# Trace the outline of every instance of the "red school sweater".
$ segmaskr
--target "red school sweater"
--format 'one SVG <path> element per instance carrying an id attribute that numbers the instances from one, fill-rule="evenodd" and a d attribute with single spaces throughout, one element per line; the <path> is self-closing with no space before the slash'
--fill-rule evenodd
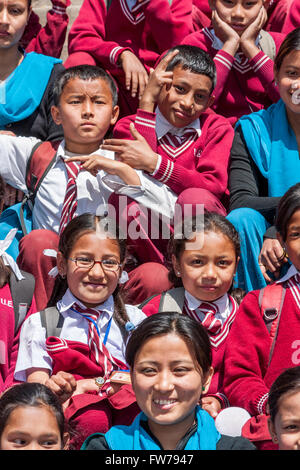
<path id="1" fill-rule="evenodd" d="M 107 13 L 104 0 L 84 0 L 78 16 L 74 22 L 69 33 L 69 54 L 83 51 L 92 55 L 96 62 L 101 64 L 106 69 L 111 70 L 115 68 L 120 54 L 126 49 L 131 50 L 141 61 L 145 67 L 153 67 L 159 56 L 168 49 L 180 43 L 184 37 L 193 31 L 192 20 L 192 0 L 173 0 L 171 7 L 168 0 L 145 0 L 137 6 L 134 12 L 130 11 L 125 0 L 113 0 Z"/>
<path id="2" fill-rule="evenodd" d="M 0 319 L 0 394 L 15 382 L 13 378 L 18 352 L 18 347 L 21 327 L 15 336 L 15 320 L 13 304 L 9 285 L 8 283 L 0 289 L 0 312 L 1 310 Z M 31 306 L 26 316 L 36 312 L 36 306 L 34 298 L 33 298 Z"/>
<path id="3" fill-rule="evenodd" d="M 230 153 L 234 132 L 228 120 L 210 110 L 208 110 L 200 115 L 201 136 L 190 139 L 178 148 L 172 148 L 164 137 L 158 141 L 155 130 L 156 114 L 139 109 L 136 114 L 120 119 L 114 129 L 114 138 L 132 139 L 129 127 L 130 122 L 135 122 L 135 126 L 139 133 L 146 139 L 152 150 L 161 156 L 161 163 L 153 178 L 167 185 L 178 195 L 184 190 L 190 188 L 201 188 L 209 190 L 224 204 L 227 198 L 228 168 Z"/>
<path id="4" fill-rule="evenodd" d="M 235 319 L 238 308 L 236 301 L 231 296 L 230 298 L 232 309 L 230 314 L 223 324 L 221 331 L 218 335 L 214 336 L 210 335 L 211 346 L 212 348 L 212 365 L 214 369 L 214 374 L 208 391 L 205 396 L 213 396 L 219 399 L 223 408 L 230 406 L 228 399 L 223 389 L 224 369 L 224 354 L 230 329 Z M 161 296 L 160 294 L 149 301 L 141 310 L 148 316 L 150 316 L 157 313 L 160 302 Z M 187 308 L 185 305 L 182 312 L 187 315 Z"/>
<path id="5" fill-rule="evenodd" d="M 26 50 L 26 52 L 34 52 L 58 58 L 60 57 L 65 41 L 69 19 L 66 9 L 70 4 L 70 0 L 68 0 L 66 5 L 58 0 L 52 0 L 52 8 L 47 13 L 47 23 L 43 28 L 39 22 L 39 18 L 33 11 L 30 16 L 29 20 L 21 40 L 21 44 Z"/>
<path id="6" fill-rule="evenodd" d="M 204 28 L 203 30 L 192 33 L 183 40 L 182 44 L 194 45 L 199 47 L 206 51 L 214 60 L 217 71 L 217 83 L 213 93 L 215 98 L 212 108 L 214 111 L 228 118 L 233 125 L 243 115 L 258 111 L 267 107 L 278 100 L 280 96 L 277 88 L 274 83 L 273 67 L 275 63 L 261 50 L 253 59 L 249 60 L 245 57 L 243 53 L 239 53 L 240 61 L 226 52 L 216 49 L 212 47 L 214 36 L 209 28 Z M 279 33 L 269 32 L 274 39 L 277 52 L 285 36 L 286 35 Z"/>
<path id="7" fill-rule="evenodd" d="M 300 341 L 299 300 L 296 302 L 292 289 L 287 288 L 285 297 L 275 345 L 270 364 L 268 366 L 271 340 L 258 304 L 259 291 L 253 291 L 247 294 L 241 304 L 228 338 L 225 353 L 225 360 L 224 391 L 230 402 L 231 406 L 238 406 L 246 409 L 251 415 L 256 416 L 266 413 L 266 405 L 271 384 L 286 368 L 293 367 L 300 364 Z"/>

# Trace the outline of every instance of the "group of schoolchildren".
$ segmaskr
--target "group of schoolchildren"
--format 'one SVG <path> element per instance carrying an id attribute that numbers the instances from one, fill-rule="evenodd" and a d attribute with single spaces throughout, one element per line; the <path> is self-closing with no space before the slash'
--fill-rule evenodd
<path id="1" fill-rule="evenodd" d="M 298 450 L 300 446 L 300 340 L 299 336 L 300 282 L 300 187 L 297 174 L 300 143 L 299 101 L 294 102 L 300 83 L 300 46 L 289 46 L 291 34 L 300 38 L 300 9 L 297 1 L 285 0 L 85 0 L 67 38 L 69 54 L 64 64 L 59 59 L 66 36 L 69 0 L 53 0 L 45 28 L 40 25 L 29 0 L 0 0 L 0 77 L 6 98 L 0 102 L 0 189 L 3 211 L 0 217 L 0 393 L 0 449 L 95 450 Z M 294 156 L 292 173 L 272 165 L 264 139 L 255 120 L 260 161 L 247 145 L 249 131 L 242 118 L 269 111 L 286 119 Z M 241 201 L 249 199 L 251 210 L 267 220 L 260 231 L 252 227 L 247 239 L 238 228 L 243 216 Z M 264 287 L 253 290 L 256 279 L 252 260 L 247 267 L 248 238 Z M 282 129 L 276 128 L 269 144 L 283 159 Z M 278 192 L 267 189 L 262 176 L 271 184 L 287 178 Z M 21 227 L 7 224 L 15 207 Z M 244 215 L 247 228 L 257 216 Z M 33 291 L 30 299 L 23 300 L 29 285 Z M 271 224 L 276 236 L 265 236 Z M 265 239 L 273 247 L 266 251 Z M 292 79 L 296 87 L 284 83 Z"/>

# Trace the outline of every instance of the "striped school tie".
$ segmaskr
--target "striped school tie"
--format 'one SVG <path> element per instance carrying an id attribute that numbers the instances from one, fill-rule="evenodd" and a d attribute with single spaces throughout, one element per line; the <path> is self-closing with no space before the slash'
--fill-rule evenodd
<path id="1" fill-rule="evenodd" d="M 62 212 L 60 222 L 59 233 L 60 235 L 70 220 L 74 217 L 77 207 L 77 191 L 76 180 L 78 175 L 81 168 L 80 163 L 74 162 L 69 162 L 64 160 L 66 166 L 68 179 L 67 182 L 66 192 L 64 200 Z"/>
<path id="2" fill-rule="evenodd" d="M 204 318 L 202 321 L 202 326 L 206 328 L 209 334 L 213 335 L 213 336 L 218 334 L 221 330 L 222 326 L 222 324 L 221 320 L 216 318 L 215 316 L 218 310 L 216 306 L 212 303 L 208 302 L 204 302 L 199 306 L 200 307 L 196 310 L 199 311 L 206 316 Z"/>

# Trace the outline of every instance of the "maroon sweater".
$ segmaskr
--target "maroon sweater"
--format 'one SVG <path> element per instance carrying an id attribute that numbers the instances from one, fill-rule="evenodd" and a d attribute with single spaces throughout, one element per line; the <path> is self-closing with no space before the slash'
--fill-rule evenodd
<path id="1" fill-rule="evenodd" d="M 144 0 L 132 13 L 128 8 L 126 0 L 113 0 L 107 13 L 104 0 L 84 0 L 78 16 L 74 22 L 69 33 L 69 54 L 83 51 L 92 55 L 96 63 L 109 70 L 115 69 L 120 53 L 127 49 L 131 50 L 141 61 L 145 67 L 153 67 L 159 56 L 169 48 L 180 43 L 185 36 L 193 31 L 192 20 L 192 0 L 173 0 L 171 7 L 168 0 Z"/>
<path id="2" fill-rule="evenodd" d="M 266 405 L 270 386 L 283 370 L 300 364 L 300 345 L 299 298 L 296 300 L 299 290 L 290 287 L 290 283 L 288 282 L 276 340 L 270 364 L 268 364 L 271 341 L 269 332 L 266 326 L 258 304 L 259 291 L 253 291 L 247 294 L 241 304 L 227 341 L 225 357 L 224 391 L 231 405 L 245 408 L 252 415 L 259 415 L 266 412 Z"/>
<path id="3" fill-rule="evenodd" d="M 277 88 L 274 84 L 273 65 L 273 61 L 261 50 L 253 59 L 249 60 L 240 52 L 240 63 L 232 56 L 226 52 L 213 48 L 212 46 L 214 38 L 209 28 L 204 28 L 203 30 L 192 33 L 183 40 L 181 44 L 185 44 L 197 46 L 207 51 L 214 60 L 217 71 L 217 82 L 214 92 L 215 99 L 212 109 L 223 116 L 228 117 L 233 125 L 241 116 L 270 106 L 273 102 L 277 102 L 280 96 Z M 277 51 L 285 36 L 284 34 L 271 32 L 271 35 L 274 39 Z"/>
<path id="4" fill-rule="evenodd" d="M 227 197 L 228 168 L 230 153 L 234 132 L 228 120 L 209 110 L 200 115 L 201 136 L 180 147 L 175 153 L 169 150 L 163 137 L 158 141 L 155 130 L 156 114 L 138 109 L 137 114 L 125 117 L 118 122 L 114 129 L 114 138 L 132 139 L 129 127 L 130 122 L 135 122 L 135 126 L 139 133 L 146 139 L 152 150 L 161 156 L 161 164 L 153 177 L 167 185 L 178 195 L 184 190 L 190 188 L 201 188 L 209 190 L 224 204 Z"/>

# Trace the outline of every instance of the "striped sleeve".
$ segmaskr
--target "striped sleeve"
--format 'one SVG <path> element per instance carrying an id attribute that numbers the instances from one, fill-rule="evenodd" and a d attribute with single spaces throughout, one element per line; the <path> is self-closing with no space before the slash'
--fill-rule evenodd
<path id="1" fill-rule="evenodd" d="M 270 99 L 274 102 L 278 101 L 280 97 L 279 92 L 274 82 L 274 64 L 273 60 L 266 55 L 263 51 L 259 51 L 259 53 L 249 61 L 249 65 L 250 65 L 254 73 L 258 78 L 265 89 Z"/>

